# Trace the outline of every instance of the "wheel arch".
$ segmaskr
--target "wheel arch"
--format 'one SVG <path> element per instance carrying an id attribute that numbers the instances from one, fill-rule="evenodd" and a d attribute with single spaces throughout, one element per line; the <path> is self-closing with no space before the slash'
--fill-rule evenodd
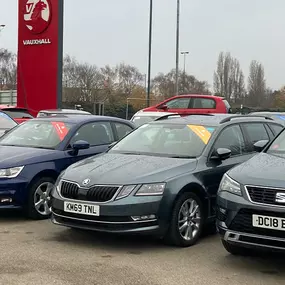
<path id="1" fill-rule="evenodd" d="M 204 206 L 205 204 L 205 207 L 203 209 L 205 214 L 206 220 L 208 217 L 210 212 L 210 208 L 209 197 L 205 188 L 198 182 L 190 182 L 182 186 L 181 186 L 179 191 L 178 191 L 176 196 L 172 203 L 171 208 L 171 212 L 172 212 L 177 201 L 184 193 L 188 193 L 190 192 L 195 194 L 201 201 Z"/>
<path id="2" fill-rule="evenodd" d="M 42 170 L 35 175 L 32 179 L 28 185 L 28 190 L 33 184 L 33 183 L 42 177 L 50 177 L 56 180 L 59 174 L 58 172 L 53 169 L 46 169 Z M 28 198 L 28 192 L 26 197 Z"/>

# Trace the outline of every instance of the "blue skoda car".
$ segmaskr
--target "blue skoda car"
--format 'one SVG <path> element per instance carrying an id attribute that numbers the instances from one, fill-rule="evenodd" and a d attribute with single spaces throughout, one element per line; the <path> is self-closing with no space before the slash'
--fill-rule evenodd
<path id="1" fill-rule="evenodd" d="M 29 217 L 35 219 L 41 219 L 49 217 L 51 212 L 50 205 L 50 193 L 59 174 L 70 165 L 80 160 L 106 151 L 111 143 L 119 140 L 134 129 L 136 127 L 129 121 L 113 117 L 87 115 L 81 116 L 59 116 L 33 119 L 17 126 L 9 131 L 0 138 L 0 209 L 24 209 Z"/>

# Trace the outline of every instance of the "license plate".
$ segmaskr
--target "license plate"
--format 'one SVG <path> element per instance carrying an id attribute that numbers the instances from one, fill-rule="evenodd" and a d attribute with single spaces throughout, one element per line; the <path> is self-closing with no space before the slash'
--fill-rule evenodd
<path id="1" fill-rule="evenodd" d="M 64 205 L 64 211 L 66 212 L 79 214 L 88 215 L 99 216 L 100 214 L 100 207 L 97 205 L 88 204 L 82 203 L 66 202 L 65 200 Z"/>
<path id="2" fill-rule="evenodd" d="M 281 231 L 285 231 L 285 218 L 274 217 L 268 216 L 257 215 L 253 215 L 252 218 L 252 223 L 254 227 L 269 229 L 279 230 Z"/>

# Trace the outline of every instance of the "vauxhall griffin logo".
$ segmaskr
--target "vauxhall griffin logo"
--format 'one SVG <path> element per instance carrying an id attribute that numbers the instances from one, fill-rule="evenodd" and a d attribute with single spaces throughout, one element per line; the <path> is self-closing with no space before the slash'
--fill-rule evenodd
<path id="1" fill-rule="evenodd" d="M 83 180 L 82 184 L 83 186 L 87 186 L 90 182 L 90 179 L 88 178 L 84 180 Z"/>
<path id="2" fill-rule="evenodd" d="M 39 34 L 44 32 L 48 27 L 50 23 L 51 19 L 51 5 L 50 0 L 26 0 L 26 3 L 24 7 L 24 21 L 26 26 L 31 33 L 35 34 Z"/>

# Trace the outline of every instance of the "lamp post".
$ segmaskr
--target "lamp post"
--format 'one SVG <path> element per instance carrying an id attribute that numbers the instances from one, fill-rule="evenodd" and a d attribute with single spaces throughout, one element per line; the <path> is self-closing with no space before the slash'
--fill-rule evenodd
<path id="1" fill-rule="evenodd" d="M 186 56 L 190 53 L 187 51 L 182 51 L 181 54 L 182 55 L 184 56 L 184 62 L 183 77 L 183 90 L 185 94 L 185 88 L 186 72 Z"/>
<path id="2" fill-rule="evenodd" d="M 176 76 L 175 88 L 176 90 L 175 95 L 179 95 L 179 42 L 180 24 L 180 0 L 177 0 L 177 16 L 176 33 Z"/>
<path id="3" fill-rule="evenodd" d="M 152 46 L 152 26 L 153 8 L 153 0 L 150 0 L 150 4 L 149 11 L 150 15 L 149 16 L 149 42 L 148 59 L 148 71 L 147 88 L 147 93 L 146 104 L 148 108 L 150 106 L 150 102 L 151 84 L 151 64 Z"/>

